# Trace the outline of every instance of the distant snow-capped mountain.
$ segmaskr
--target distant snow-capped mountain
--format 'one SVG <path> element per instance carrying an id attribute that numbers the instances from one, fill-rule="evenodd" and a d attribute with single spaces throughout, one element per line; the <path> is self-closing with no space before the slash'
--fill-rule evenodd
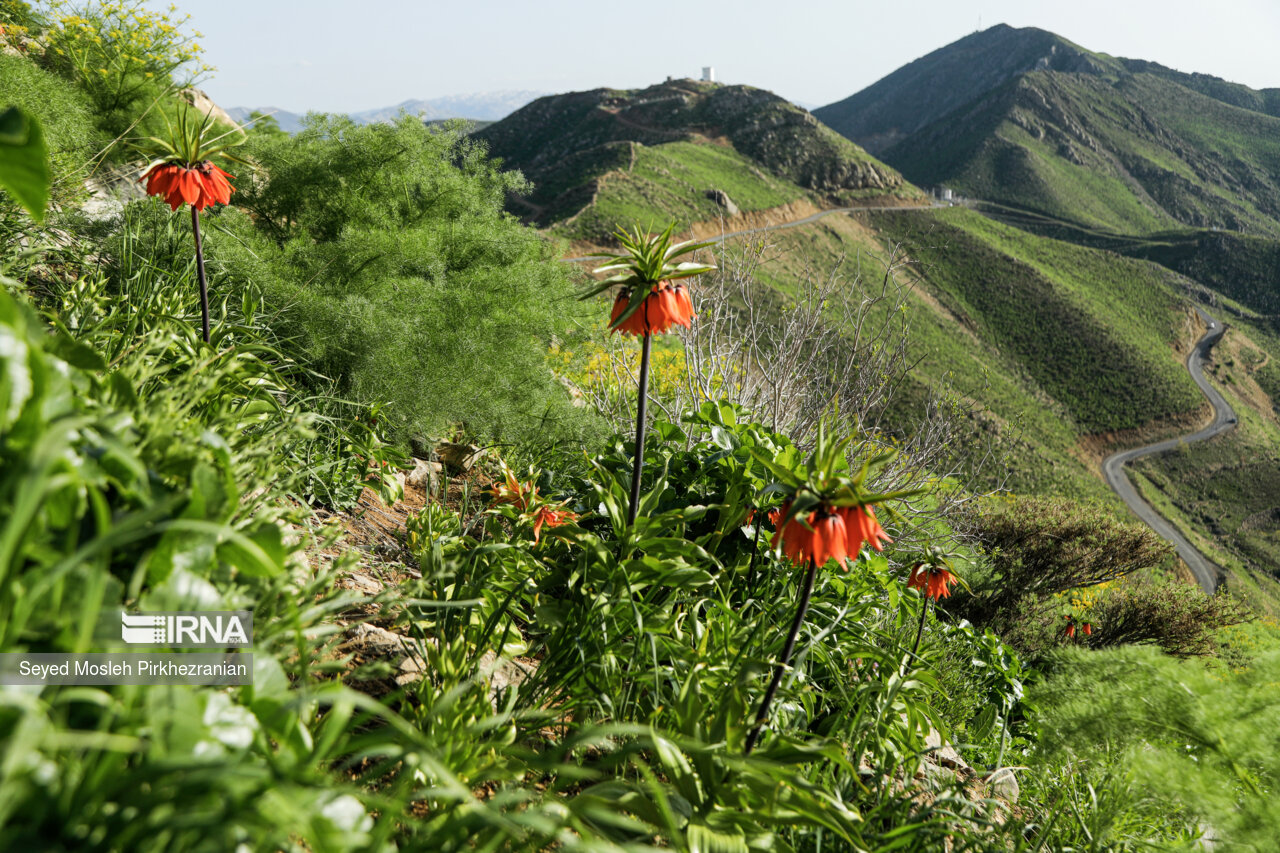
<path id="1" fill-rule="evenodd" d="M 390 121 L 403 112 L 430 120 L 453 118 L 464 118 L 483 121 L 493 121 L 501 119 L 533 100 L 548 93 L 538 91 L 518 90 L 453 95 L 428 99 L 410 99 L 395 105 L 350 113 L 351 118 L 362 124 Z M 285 132 L 294 133 L 302 128 L 303 115 L 275 107 L 233 107 L 226 112 L 235 120 L 243 123 L 253 111 L 271 114 Z"/>

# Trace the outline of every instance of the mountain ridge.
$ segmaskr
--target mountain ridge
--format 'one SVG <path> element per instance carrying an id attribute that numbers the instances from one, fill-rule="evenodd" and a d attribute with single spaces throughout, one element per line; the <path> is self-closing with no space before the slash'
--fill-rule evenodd
<path id="1" fill-rule="evenodd" d="M 604 201 L 634 199 L 638 208 L 677 209 L 683 222 L 714 218 L 718 211 L 755 210 L 782 205 L 808 194 L 828 198 L 857 197 L 861 194 L 915 193 L 897 172 L 822 124 L 811 113 L 764 89 L 689 80 L 670 80 L 642 89 L 623 90 L 603 88 L 543 97 L 475 134 L 506 167 L 519 169 L 535 186 L 526 196 L 513 200 L 513 207 L 529 220 L 544 227 L 574 219 L 580 226 L 581 236 L 607 236 L 610 229 L 589 214 Z M 625 218 L 628 211 L 616 207 L 607 212 Z"/>
<path id="2" fill-rule="evenodd" d="M 1218 228 L 1280 237 L 1280 90 L 1256 90 L 1203 74 L 1188 74 L 1142 60 L 1120 59 L 1089 51 L 1047 31 L 1001 25 L 966 37 L 914 61 L 858 93 L 814 112 L 854 141 L 868 147 L 918 185 L 951 185 L 968 195 L 1090 227 L 1137 235 L 1175 227 Z"/>

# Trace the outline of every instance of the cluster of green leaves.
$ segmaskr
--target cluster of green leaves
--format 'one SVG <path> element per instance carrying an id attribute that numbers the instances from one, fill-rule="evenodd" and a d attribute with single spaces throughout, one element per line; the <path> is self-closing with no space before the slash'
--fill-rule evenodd
<path id="1" fill-rule="evenodd" d="M 151 316 L 144 336 L 126 310 L 96 317 L 97 294 L 81 291 L 71 303 L 77 314 L 40 320 L 32 309 L 0 288 L 0 626 L 0 649 L 7 651 L 101 651 L 96 627 L 116 621 L 118 609 L 252 609 L 257 617 L 253 686 L 239 689 L 137 687 L 8 689 L 0 693 L 0 749 L 7 759 L 0 781 L 0 844 L 11 849 L 91 847 L 113 850 L 228 850 L 243 842 L 283 849 L 301 840 L 311 849 L 346 849 L 371 842 L 358 792 L 329 773 L 330 763 L 349 750 L 355 731 L 338 724 L 366 700 L 334 684 L 322 684 L 317 622 L 346 603 L 334 597 L 329 576 L 313 577 L 290 564 L 299 545 L 286 544 L 278 497 L 290 488 L 275 451 L 306 433 L 309 418 L 280 404 L 281 377 L 254 347 L 205 348 L 187 325 Z"/>
<path id="2" fill-rule="evenodd" d="M 383 416 L 398 437 L 439 434 L 457 425 L 468 435 L 520 441 L 564 438 L 590 429 L 591 416 L 573 406 L 546 364 L 552 339 L 571 340 L 578 311 L 570 270 L 554 262 L 552 247 L 501 212 L 505 194 L 522 186 L 518 179 L 499 172 L 457 128 L 431 129 L 406 116 L 394 125 L 358 126 L 343 117 L 314 117 L 306 130 L 292 137 L 255 134 L 244 154 L 261 169 L 253 180 L 241 180 L 235 202 L 245 213 L 233 211 L 207 225 L 208 267 L 214 292 L 235 292 L 249 284 L 260 289 L 271 327 L 298 360 L 335 381 L 341 393 L 363 403 L 386 403 Z"/>

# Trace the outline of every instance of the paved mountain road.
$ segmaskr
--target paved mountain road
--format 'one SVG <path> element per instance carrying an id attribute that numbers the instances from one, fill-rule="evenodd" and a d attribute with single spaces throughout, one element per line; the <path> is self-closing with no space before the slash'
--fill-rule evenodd
<path id="1" fill-rule="evenodd" d="M 1105 479 L 1122 500 L 1145 522 L 1164 538 L 1174 544 L 1178 554 L 1193 572 L 1202 588 L 1210 595 L 1214 592 L 1222 574 L 1221 568 L 1206 558 L 1168 521 L 1140 496 L 1123 470 L 1123 466 L 1131 460 L 1176 449 L 1180 444 L 1207 440 L 1235 428 L 1237 415 L 1219 391 L 1209 384 L 1203 373 L 1203 364 L 1212 348 L 1224 334 L 1226 328 L 1200 309 L 1195 308 L 1209 328 L 1188 354 L 1186 365 L 1193 380 L 1208 399 L 1214 411 L 1213 421 L 1203 429 L 1188 435 L 1113 454 L 1103 462 L 1102 468 Z"/>

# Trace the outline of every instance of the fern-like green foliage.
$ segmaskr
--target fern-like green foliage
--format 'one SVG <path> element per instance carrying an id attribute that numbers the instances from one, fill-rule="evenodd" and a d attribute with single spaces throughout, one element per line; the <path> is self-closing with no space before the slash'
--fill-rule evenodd
<path id="1" fill-rule="evenodd" d="M 38 120 L 49 155 L 54 182 L 53 197 L 59 201 L 65 201 L 80 191 L 77 173 L 90 157 L 94 131 L 86 97 L 71 84 L 40 68 L 24 57 L 0 54 L 0 111 L 9 106 L 15 106 Z"/>
<path id="2" fill-rule="evenodd" d="M 208 245 L 214 292 L 252 282 L 261 287 L 278 335 L 292 342 L 298 360 L 336 380 L 343 392 L 358 400 L 389 403 L 385 413 L 399 435 L 436 434 L 457 423 L 472 435 L 518 440 L 578 434 L 587 418 L 573 406 L 546 363 L 551 341 L 572 338 L 574 317 L 580 316 L 569 269 L 555 259 L 551 245 L 501 211 L 505 195 L 524 186 L 520 176 L 502 172 L 456 128 L 434 130 L 407 116 L 395 124 L 361 127 L 342 117 L 313 117 L 306 130 L 293 137 L 254 135 L 245 154 L 262 168 L 256 175 L 240 177 L 234 202 L 250 216 L 231 215 L 209 226 Z"/>
<path id="3" fill-rule="evenodd" d="M 1280 836 L 1280 806 L 1275 797 L 1280 771 L 1280 654 L 1265 655 L 1240 672 L 1210 670 L 1198 662 L 1178 662 L 1147 648 L 1128 647 L 1102 652 L 1063 651 L 1056 659 L 1056 671 L 1031 699 L 1040 709 L 1041 744 L 1048 752 L 1081 756 L 1111 755 L 1118 758 L 1136 788 L 1164 803 L 1168 812 L 1181 811 L 1231 845 L 1229 849 L 1271 850 Z"/>

